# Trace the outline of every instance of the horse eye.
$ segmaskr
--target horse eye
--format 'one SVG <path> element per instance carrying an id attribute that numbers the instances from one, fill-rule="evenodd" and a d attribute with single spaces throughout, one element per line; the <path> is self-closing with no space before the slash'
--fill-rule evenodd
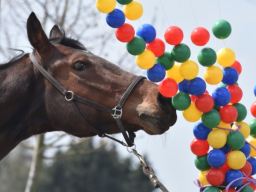
<path id="1" fill-rule="evenodd" d="M 81 61 L 76 62 L 73 66 L 73 70 L 74 69 L 78 71 L 80 71 L 84 70 L 84 69 L 89 67 L 89 64 L 87 64 Z"/>

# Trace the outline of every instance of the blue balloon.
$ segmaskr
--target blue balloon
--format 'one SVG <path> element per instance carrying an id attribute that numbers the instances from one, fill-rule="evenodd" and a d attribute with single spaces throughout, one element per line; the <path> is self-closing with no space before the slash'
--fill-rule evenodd
<path id="1" fill-rule="evenodd" d="M 216 105 L 220 106 L 224 106 L 228 104 L 230 102 L 231 96 L 231 95 L 228 89 L 223 87 L 218 87 L 220 88 L 215 89 L 212 94 L 212 96 Z"/>
<path id="2" fill-rule="evenodd" d="M 256 97 L 256 86 L 255 84 L 254 90 L 254 94 Z"/>
<path id="3" fill-rule="evenodd" d="M 189 81 L 188 86 L 188 90 L 189 94 L 197 96 L 201 95 L 205 92 L 206 88 L 206 84 L 204 80 L 198 77 L 195 78 Z"/>
<path id="4" fill-rule="evenodd" d="M 208 153 L 207 160 L 209 164 L 210 165 L 215 168 L 219 168 L 219 167 L 223 166 L 226 160 L 226 156 L 224 152 L 220 149 L 214 149 L 212 150 Z"/>
<path id="5" fill-rule="evenodd" d="M 239 75 L 236 69 L 232 67 L 227 67 L 223 69 L 223 77 L 222 82 L 227 85 L 232 85 L 236 83 L 238 81 Z"/>
<path id="6" fill-rule="evenodd" d="M 193 129 L 193 133 L 196 138 L 202 140 L 207 140 L 208 134 L 213 130 L 209 128 L 205 126 L 204 126 L 202 122 L 200 122 L 196 124 Z"/>
<path id="7" fill-rule="evenodd" d="M 246 157 L 249 157 L 251 151 L 251 147 L 250 146 L 246 141 L 244 145 L 240 150 L 242 152 L 243 152 Z"/>
<path id="8" fill-rule="evenodd" d="M 106 17 L 106 21 L 109 26 L 113 28 L 118 28 L 122 26 L 124 24 L 125 20 L 125 16 L 123 12 L 124 11 L 122 11 L 119 9 L 114 9 L 112 12 L 108 13 Z"/>
<path id="9" fill-rule="evenodd" d="M 188 84 L 189 80 L 185 79 L 181 82 L 179 84 L 178 82 L 178 87 L 180 92 L 190 93 L 188 91 Z"/>
<path id="10" fill-rule="evenodd" d="M 156 32 L 155 28 L 152 25 L 148 24 L 145 24 L 141 25 L 138 29 L 136 33 L 136 35 L 142 37 L 145 41 L 147 43 L 151 43 L 156 37 Z"/>
<path id="11" fill-rule="evenodd" d="M 147 76 L 150 81 L 154 82 L 158 82 L 162 81 L 165 77 L 166 73 L 165 69 L 162 65 L 157 63 L 158 64 L 155 64 L 152 68 L 147 70 Z"/>
<path id="12" fill-rule="evenodd" d="M 224 145 L 221 149 L 225 154 L 228 154 L 229 153 L 231 149 L 226 145 L 228 144 Z"/>
<path id="13" fill-rule="evenodd" d="M 255 175 L 256 173 L 256 159 L 252 157 L 248 157 L 247 160 L 251 165 L 252 167 L 252 171 L 251 175 Z"/>
<path id="14" fill-rule="evenodd" d="M 228 185 L 236 179 L 241 178 L 240 180 L 238 180 L 231 184 L 231 187 L 235 188 L 236 187 L 242 184 L 243 179 L 242 176 L 243 178 L 243 173 L 242 175 L 241 171 L 237 170 L 232 170 L 232 169 L 228 171 L 227 172 L 225 175 L 225 183 Z"/>

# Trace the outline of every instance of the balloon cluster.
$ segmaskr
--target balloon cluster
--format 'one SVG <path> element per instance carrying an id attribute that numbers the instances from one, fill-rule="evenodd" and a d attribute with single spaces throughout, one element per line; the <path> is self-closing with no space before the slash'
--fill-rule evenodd
<path id="1" fill-rule="evenodd" d="M 256 160 L 252 157 L 256 157 L 256 119 L 249 123 L 249 125 L 243 121 L 247 115 L 247 111 L 244 105 L 238 102 L 242 99 L 243 93 L 237 82 L 242 69 L 241 65 L 236 59 L 235 53 L 229 48 L 225 47 L 221 49 L 216 53 L 212 48 L 206 47 L 202 48 L 197 57 L 198 62 L 190 60 L 191 53 L 190 49 L 186 44 L 182 43 L 183 37 L 183 32 L 178 26 L 171 26 L 166 29 L 164 36 L 165 42 L 174 46 L 170 52 L 166 51 L 164 41 L 156 37 L 156 30 L 151 24 L 143 24 L 135 31 L 132 25 L 125 23 L 126 18 L 130 20 L 137 20 L 143 15 L 143 7 L 139 2 L 132 0 L 117 0 L 117 2 L 124 5 L 123 11 L 115 8 L 116 0 L 97 0 L 96 5 L 99 11 L 106 13 L 106 21 L 109 26 L 116 29 L 116 38 L 120 41 L 126 43 L 126 47 L 128 52 L 136 57 L 136 62 L 139 67 L 147 70 L 147 76 L 150 81 L 159 82 L 159 92 L 165 97 L 172 98 L 172 103 L 175 108 L 183 113 L 184 118 L 190 122 L 202 121 L 195 125 L 193 131 L 195 138 L 191 144 L 191 151 L 196 155 L 195 166 L 200 170 L 199 179 L 200 185 L 204 186 L 204 192 L 220 192 L 220 190 L 227 191 L 236 191 L 249 192 L 255 190 L 255 186 L 247 181 L 252 175 L 256 174 Z M 212 30 L 213 35 L 219 39 L 225 39 L 232 33 L 231 25 L 226 20 L 219 20 L 213 25 Z M 202 27 L 196 27 L 191 34 L 191 41 L 197 46 L 203 46 L 207 44 L 210 38 L 210 34 L 208 30 Z M 206 88 L 206 84 L 213 85 L 220 85 L 210 95 Z M 206 68 L 204 72 L 204 78 L 197 77 L 199 72 L 198 63 Z M 256 118 L 256 102 L 251 106 L 251 111 L 255 118 Z M 247 141 L 249 134 L 253 137 Z M 245 175 L 247 180 L 240 179 Z M 216 62 L 221 66 L 215 65 Z"/>

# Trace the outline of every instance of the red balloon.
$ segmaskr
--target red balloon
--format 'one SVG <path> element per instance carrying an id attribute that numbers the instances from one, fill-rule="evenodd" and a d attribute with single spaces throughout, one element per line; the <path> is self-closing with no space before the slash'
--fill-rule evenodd
<path id="1" fill-rule="evenodd" d="M 227 161 L 226 161 L 224 165 L 219 168 L 221 170 L 222 170 L 224 174 L 231 169 L 228 164 Z M 226 156 L 227 156 L 227 155 L 226 154 Z"/>
<path id="2" fill-rule="evenodd" d="M 242 67 L 240 63 L 237 61 L 236 61 L 230 66 L 236 69 L 239 75 L 240 75 L 242 71 Z"/>
<path id="3" fill-rule="evenodd" d="M 226 189 L 222 192 L 238 192 L 233 188 L 229 188 L 228 191 Z"/>
<path id="4" fill-rule="evenodd" d="M 147 43 L 146 49 L 152 51 L 156 57 L 159 57 L 164 54 L 165 50 L 165 45 L 163 41 L 161 39 L 157 38 L 155 40 L 148 44 Z"/>
<path id="5" fill-rule="evenodd" d="M 238 113 L 235 107 L 231 105 L 225 105 L 227 106 L 223 106 L 219 111 L 220 117 L 221 117 L 221 121 L 223 121 L 225 123 L 230 124 L 234 122 L 237 118 L 238 117 Z"/>
<path id="6" fill-rule="evenodd" d="M 200 140 L 195 138 L 191 143 L 190 146 L 192 153 L 196 155 L 197 156 L 201 156 L 206 155 L 209 149 L 209 145 L 207 141 L 208 140 Z"/>
<path id="7" fill-rule="evenodd" d="M 198 96 L 191 95 L 190 98 L 191 98 L 191 102 L 194 103 L 197 97 Z M 203 94 L 208 94 L 210 93 L 206 90 Z"/>
<path id="8" fill-rule="evenodd" d="M 247 160 L 245 166 L 241 169 L 239 170 L 242 172 L 243 172 L 248 176 L 250 176 L 252 172 L 252 166 L 251 165 Z"/>
<path id="9" fill-rule="evenodd" d="M 225 179 L 225 175 L 223 171 L 217 168 L 212 168 L 207 172 L 206 177 L 207 181 L 213 186 L 217 186 L 221 185 L 224 181 Z"/>
<path id="10" fill-rule="evenodd" d="M 170 78 L 167 78 L 163 80 L 159 85 L 159 91 L 162 96 L 167 97 L 171 97 L 175 95 L 177 93 L 178 89 L 178 85 L 176 81 Z"/>
<path id="11" fill-rule="evenodd" d="M 243 94 L 242 90 L 239 86 L 235 85 L 231 85 L 226 88 L 229 90 L 229 91 L 231 95 L 231 98 L 230 103 L 233 103 L 234 104 L 239 102 L 242 98 Z"/>
<path id="12" fill-rule="evenodd" d="M 208 42 L 210 38 L 210 34 L 207 29 L 206 29 L 202 27 L 198 27 L 194 29 L 191 34 L 191 39 L 194 44 L 198 46 L 202 46 L 208 43 Z"/>
<path id="13" fill-rule="evenodd" d="M 176 45 L 180 44 L 183 39 L 183 32 L 179 27 L 175 26 L 170 26 L 172 27 L 167 28 L 165 32 L 164 37 L 167 43 L 171 45 Z"/>
<path id="14" fill-rule="evenodd" d="M 129 42 L 133 39 L 135 34 L 135 30 L 134 30 L 133 26 L 127 23 L 126 23 L 121 26 L 122 27 L 117 28 L 115 33 L 118 40 L 122 42 Z"/>
<path id="15" fill-rule="evenodd" d="M 208 94 L 203 94 L 199 96 L 198 96 L 195 101 L 195 105 L 198 110 L 205 113 L 211 111 L 211 110 L 214 106 L 214 101 L 212 97 L 213 96 L 211 96 Z"/>
<path id="16" fill-rule="evenodd" d="M 254 102 L 253 103 L 251 106 L 250 110 L 252 115 L 256 118 L 256 101 Z"/>

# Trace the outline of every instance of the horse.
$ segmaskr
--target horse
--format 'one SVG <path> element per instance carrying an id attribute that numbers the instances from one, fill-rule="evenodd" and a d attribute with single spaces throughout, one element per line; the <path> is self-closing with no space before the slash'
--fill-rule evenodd
<path id="1" fill-rule="evenodd" d="M 90 125 L 98 132 L 106 134 L 113 134 L 120 133 L 120 129 L 115 120 L 110 114 L 88 105 L 75 101 L 74 102 L 80 115 L 84 118 L 87 124 L 83 124 L 75 112 L 70 102 L 66 101 L 67 95 L 63 96 L 49 80 L 45 78 L 32 61 L 29 53 L 22 53 L 6 63 L 0 64 L 0 161 L 22 141 L 34 135 L 57 131 L 62 131 L 74 136 L 81 137 L 90 137 L 98 135 L 88 127 Z M 27 33 L 28 39 L 33 48 L 33 56 L 42 68 L 64 87 L 79 96 L 98 104 L 112 109 L 118 102 L 129 86 L 137 77 L 136 75 L 123 70 L 117 66 L 87 50 L 82 43 L 72 38 L 66 37 L 65 33 L 56 24 L 51 30 L 48 38 L 35 14 L 31 13 L 27 20 Z M 171 102 L 171 98 L 166 98 L 160 95 L 156 84 L 146 79 L 141 79 L 134 87 L 122 108 L 123 112 L 121 118 L 125 131 L 135 132 L 139 130 L 143 130 L 150 135 L 162 134 L 175 124 L 177 118 L 176 111 Z"/>

